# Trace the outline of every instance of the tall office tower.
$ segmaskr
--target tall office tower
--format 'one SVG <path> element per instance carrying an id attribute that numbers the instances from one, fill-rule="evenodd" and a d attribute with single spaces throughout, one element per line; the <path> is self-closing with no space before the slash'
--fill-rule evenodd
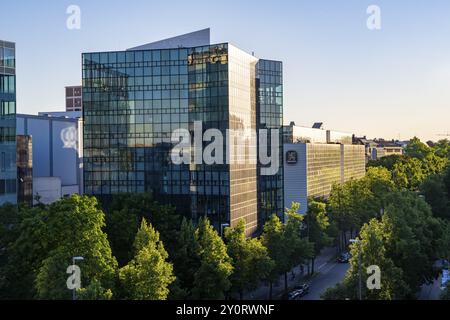
<path id="1" fill-rule="evenodd" d="M 66 94 L 66 112 L 81 112 L 82 110 L 82 87 L 80 86 L 69 86 L 65 88 Z"/>
<path id="2" fill-rule="evenodd" d="M 0 205 L 6 203 L 17 203 L 17 178 L 16 155 L 16 98 L 15 59 L 15 44 L 10 42 L 0 41 Z"/>
<path id="3" fill-rule="evenodd" d="M 262 127 L 281 127 L 282 100 L 281 75 L 281 63 L 258 59 L 228 43 L 210 44 L 209 28 L 200 31 L 118 52 L 83 53 L 84 178 L 85 192 L 107 200 L 112 194 L 132 192 L 152 192 L 159 201 L 173 204 L 180 212 L 196 221 L 200 216 L 207 216 L 220 233 L 226 225 L 235 226 L 240 219 L 245 219 L 248 236 L 258 230 L 258 199 L 278 199 L 276 207 L 282 207 L 283 197 L 278 198 L 273 190 L 282 190 L 282 171 L 274 180 L 281 179 L 281 183 L 274 185 L 259 183 L 258 173 L 261 169 L 256 160 L 256 141 L 251 135 L 241 134 L 247 130 L 256 130 Z M 225 139 L 229 133 L 229 143 L 223 143 L 224 163 L 209 164 L 196 161 L 190 163 L 176 164 L 171 160 L 171 152 L 176 144 L 172 139 L 172 133 L 178 129 L 186 129 L 194 136 L 200 124 L 200 135 L 210 129 L 217 129 Z M 204 150 L 214 139 L 204 143 L 200 136 L 200 143 Z M 264 197 L 258 196 L 259 186 L 264 186 Z M 280 130 L 280 149 L 282 147 Z"/>
<path id="4" fill-rule="evenodd" d="M 279 160 L 278 158 L 279 167 L 276 174 L 272 175 L 262 175 L 260 171 L 264 165 L 259 164 L 258 173 L 258 179 L 259 225 L 261 226 L 271 215 L 276 214 L 284 221 L 284 196 L 283 192 L 284 188 L 283 157 L 283 145 L 282 141 L 283 137 L 283 73 L 282 62 L 266 60 L 260 60 L 257 65 L 257 124 L 260 129 L 272 129 L 279 130 L 278 147 Z M 268 139 L 269 146 L 268 150 L 272 150 L 271 143 L 272 139 Z M 275 134 L 276 130 L 271 132 Z"/>

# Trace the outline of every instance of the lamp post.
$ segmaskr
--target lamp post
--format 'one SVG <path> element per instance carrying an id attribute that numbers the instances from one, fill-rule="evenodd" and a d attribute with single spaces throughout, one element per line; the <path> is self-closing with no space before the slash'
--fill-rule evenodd
<path id="1" fill-rule="evenodd" d="M 79 256 L 77 257 L 73 257 L 72 260 L 74 266 L 75 266 L 77 261 L 83 261 L 84 259 L 83 257 Z M 76 300 L 76 290 L 78 289 L 74 288 L 73 291 L 73 300 Z"/>
<path id="2" fill-rule="evenodd" d="M 362 266 L 361 247 L 361 241 L 357 239 L 350 239 L 350 243 L 357 244 L 358 246 L 358 255 L 359 273 L 359 300 L 362 300 Z"/>

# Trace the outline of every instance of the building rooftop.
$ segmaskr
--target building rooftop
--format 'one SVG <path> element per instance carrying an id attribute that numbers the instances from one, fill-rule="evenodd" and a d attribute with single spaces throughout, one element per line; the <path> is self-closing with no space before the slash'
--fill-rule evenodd
<path id="1" fill-rule="evenodd" d="M 210 45 L 210 29 L 206 28 L 201 30 L 177 36 L 142 45 L 128 49 L 128 51 L 139 50 L 149 50 L 166 49 L 183 48 L 196 47 Z"/>

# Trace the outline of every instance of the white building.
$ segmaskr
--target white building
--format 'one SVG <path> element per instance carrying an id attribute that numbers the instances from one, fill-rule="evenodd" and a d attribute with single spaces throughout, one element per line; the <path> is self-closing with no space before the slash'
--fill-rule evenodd
<path id="1" fill-rule="evenodd" d="M 41 203 L 51 203 L 62 197 L 76 193 L 83 194 L 82 141 L 82 130 L 81 119 L 77 119 L 64 117 L 56 117 L 40 115 L 31 115 L 17 114 L 17 135 L 30 135 L 32 139 L 33 185 L 33 198 L 39 195 Z"/>
<path id="2" fill-rule="evenodd" d="M 304 215 L 307 211 L 308 201 L 308 197 L 323 198 L 327 198 L 330 194 L 333 184 L 338 183 L 343 183 L 352 179 L 357 179 L 362 178 L 365 174 L 365 147 L 361 145 L 351 145 L 351 139 L 352 135 L 327 130 L 299 127 L 293 124 L 284 128 L 284 199 L 286 207 L 290 207 L 292 202 L 300 202 L 300 213 Z"/>

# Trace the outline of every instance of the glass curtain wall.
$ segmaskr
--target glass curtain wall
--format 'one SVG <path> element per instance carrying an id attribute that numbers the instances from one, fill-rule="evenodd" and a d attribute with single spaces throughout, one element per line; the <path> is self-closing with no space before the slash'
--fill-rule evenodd
<path id="1" fill-rule="evenodd" d="M 0 41 L 0 205 L 8 202 L 13 204 L 17 203 L 17 177 L 16 154 L 16 82 L 15 69 L 16 65 L 15 58 L 15 44 L 10 42 Z"/>
<path id="2" fill-rule="evenodd" d="M 270 134 L 272 129 L 279 129 L 279 169 L 275 175 L 268 176 L 264 176 L 260 174 L 261 165 L 258 165 L 258 187 L 259 225 L 263 226 L 264 223 L 271 215 L 276 214 L 284 221 L 283 164 L 283 132 L 282 128 L 283 122 L 283 67 L 282 62 L 267 60 L 259 60 L 257 67 L 256 81 L 257 85 L 257 124 L 259 129 L 268 129 Z M 271 150 L 270 143 L 272 139 L 268 138 L 269 144 L 268 150 Z"/>

